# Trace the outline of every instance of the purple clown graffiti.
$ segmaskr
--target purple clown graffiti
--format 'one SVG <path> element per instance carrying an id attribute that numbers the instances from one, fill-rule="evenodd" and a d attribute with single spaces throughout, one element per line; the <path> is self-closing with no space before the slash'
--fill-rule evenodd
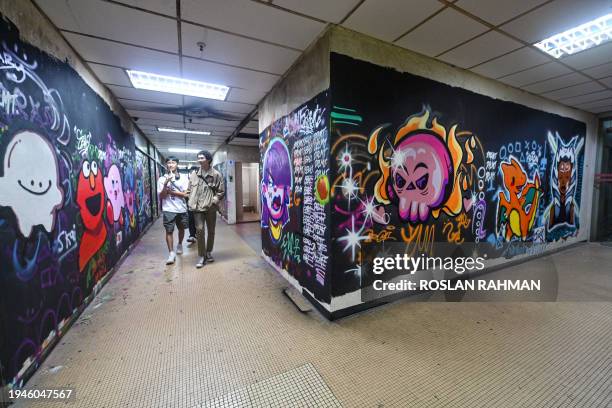
<path id="1" fill-rule="evenodd" d="M 272 241 L 276 244 L 280 241 L 283 226 L 289 221 L 289 206 L 293 184 L 293 174 L 289 152 L 283 140 L 279 138 L 274 138 L 270 142 L 264 155 L 263 164 L 263 172 L 261 188 L 262 210 L 262 215 L 261 222 L 262 228 L 268 228 Z"/>

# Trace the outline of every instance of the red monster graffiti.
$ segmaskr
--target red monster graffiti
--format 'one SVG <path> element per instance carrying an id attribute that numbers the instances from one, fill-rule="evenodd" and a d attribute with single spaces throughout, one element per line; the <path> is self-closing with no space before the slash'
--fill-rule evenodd
<path id="1" fill-rule="evenodd" d="M 540 180 L 537 171 L 532 181 L 528 180 L 527 175 L 521 165 L 514 157 L 510 156 L 510 162 L 502 162 L 501 165 L 504 186 L 509 195 L 509 201 L 504 192 L 499 192 L 499 200 L 497 218 L 497 228 L 498 234 L 504 237 L 506 241 L 510 241 L 514 236 L 524 241 L 528 236 L 534 224 L 536 217 L 540 194 Z"/>
<path id="2" fill-rule="evenodd" d="M 105 196 L 102 173 L 96 161 L 84 161 L 79 175 L 77 189 L 77 203 L 79 207 L 84 229 L 80 244 L 79 255 L 79 270 L 83 271 L 88 262 L 102 246 L 105 241 L 107 233 L 105 225 L 103 221 L 103 206 L 105 202 Z"/>

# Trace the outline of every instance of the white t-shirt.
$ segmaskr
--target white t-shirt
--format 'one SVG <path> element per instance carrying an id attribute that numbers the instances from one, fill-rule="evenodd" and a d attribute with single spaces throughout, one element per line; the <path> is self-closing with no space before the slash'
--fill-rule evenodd
<path id="1" fill-rule="evenodd" d="M 162 206 L 162 211 L 176 213 L 187 213 L 187 206 L 185 198 L 172 195 L 167 195 L 167 197 L 161 200 Z M 168 191 L 174 191 L 185 192 L 188 188 L 189 179 L 187 175 L 178 173 L 174 176 L 179 178 L 177 180 L 176 177 L 173 181 L 169 182 L 167 187 Z M 166 179 L 166 175 L 162 175 L 157 182 L 157 190 L 159 194 L 163 190 Z"/>

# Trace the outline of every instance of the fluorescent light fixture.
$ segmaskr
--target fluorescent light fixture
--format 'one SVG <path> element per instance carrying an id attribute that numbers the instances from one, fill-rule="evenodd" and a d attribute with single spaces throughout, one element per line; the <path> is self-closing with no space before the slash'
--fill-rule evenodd
<path id="1" fill-rule="evenodd" d="M 597 46 L 612 40 L 612 13 L 606 15 L 543 40 L 535 44 L 536 47 L 556 58 L 560 58 L 569 55 Z"/>
<path id="2" fill-rule="evenodd" d="M 199 149 L 179 148 L 168 148 L 169 153 L 170 152 L 177 153 L 197 153 L 201 150 Z"/>
<path id="3" fill-rule="evenodd" d="M 126 70 L 132 84 L 135 88 L 199 97 L 220 100 L 224 101 L 229 90 L 227 86 L 198 81 L 191 80 L 175 77 L 161 75 L 139 71 L 130 70 Z"/>
<path id="4" fill-rule="evenodd" d="M 209 135 L 212 133 L 208 131 L 203 131 L 187 129 L 172 128 L 162 127 L 156 127 L 159 132 L 181 133 L 194 134 L 205 135 Z"/>

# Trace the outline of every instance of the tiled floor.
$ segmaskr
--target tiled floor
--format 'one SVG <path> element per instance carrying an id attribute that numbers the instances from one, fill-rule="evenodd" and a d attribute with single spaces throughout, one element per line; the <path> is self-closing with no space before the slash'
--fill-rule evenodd
<path id="1" fill-rule="evenodd" d="M 70 386 L 76 389 L 75 407 L 187 407 L 210 406 L 338 406 L 348 407 L 612 407 L 612 302 L 421 303 L 401 301 L 332 323 L 315 313 L 301 314 L 280 291 L 286 283 L 259 258 L 254 237 L 257 227 L 229 227 L 219 221 L 214 264 L 196 270 L 194 248 L 189 248 L 174 266 L 164 267 L 165 256 L 162 228 L 159 220 L 144 238 L 27 385 L 33 388 Z M 576 274 L 576 282 L 587 281 L 574 290 L 595 291 L 607 288 L 612 258 L 612 248 L 587 243 L 556 254 L 556 261 Z M 252 236 L 249 244 L 240 238 L 236 231 Z M 589 278 L 590 271 L 599 271 L 599 282 Z"/>

